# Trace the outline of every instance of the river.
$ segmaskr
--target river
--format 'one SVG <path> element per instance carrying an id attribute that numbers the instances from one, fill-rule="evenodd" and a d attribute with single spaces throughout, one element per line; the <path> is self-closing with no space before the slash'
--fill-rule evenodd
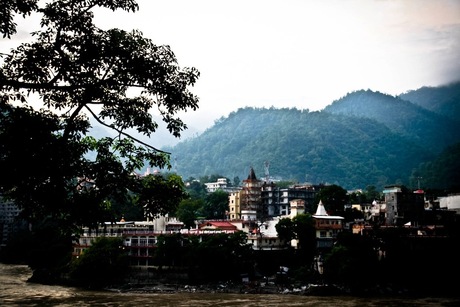
<path id="1" fill-rule="evenodd" d="M 397 306 L 460 306 L 460 299 L 444 298 L 423 298 L 411 299 L 399 297 L 377 298 L 362 298 L 343 296 L 322 297 L 318 296 L 305 296 L 289 294 L 244 294 L 210 293 L 125 293 L 97 291 L 89 291 L 71 287 L 38 284 L 26 282 L 31 275 L 31 271 L 27 266 L 0 264 L 0 306 L 67 306 L 71 307 L 82 306 L 159 306 L 181 307 L 186 306 L 264 306 L 268 307 L 277 306 L 289 307 L 294 306 L 374 306 L 378 307 Z"/>

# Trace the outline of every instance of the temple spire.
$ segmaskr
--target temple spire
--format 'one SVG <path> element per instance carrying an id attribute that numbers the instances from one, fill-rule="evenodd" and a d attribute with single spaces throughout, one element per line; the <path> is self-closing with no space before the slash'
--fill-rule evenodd
<path id="1" fill-rule="evenodd" d="M 326 216 L 328 215 L 322 202 L 322 201 L 321 199 L 318 205 L 317 210 L 315 215 L 320 216 Z"/>

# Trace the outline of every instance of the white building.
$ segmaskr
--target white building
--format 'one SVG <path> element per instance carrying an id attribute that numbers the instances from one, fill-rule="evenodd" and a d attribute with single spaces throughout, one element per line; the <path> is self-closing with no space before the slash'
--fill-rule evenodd
<path id="1" fill-rule="evenodd" d="M 225 178 L 218 178 L 217 182 L 215 182 L 205 183 L 206 188 L 208 193 L 212 193 L 215 192 L 220 189 L 221 190 L 225 190 L 227 187 L 227 179 Z"/>
<path id="2" fill-rule="evenodd" d="M 343 223 L 344 217 L 338 216 L 331 216 L 327 213 L 323 204 L 320 199 L 316 213 L 312 216 L 316 221 L 316 232 L 317 248 L 331 248 L 337 236 L 343 229 Z"/>
<path id="3" fill-rule="evenodd" d="M 448 196 L 444 197 L 439 197 L 439 205 L 440 209 L 445 209 L 449 210 L 456 211 L 457 214 L 460 214 L 460 194 L 449 194 Z"/>

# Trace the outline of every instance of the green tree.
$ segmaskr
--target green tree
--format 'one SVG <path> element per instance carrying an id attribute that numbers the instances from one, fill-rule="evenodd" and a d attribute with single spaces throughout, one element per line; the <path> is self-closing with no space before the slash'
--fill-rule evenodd
<path id="1" fill-rule="evenodd" d="M 203 184 L 198 180 L 196 180 L 192 177 L 186 180 L 186 188 L 187 192 L 192 199 L 202 198 L 204 199 L 207 193 L 205 185 Z"/>
<path id="2" fill-rule="evenodd" d="M 135 200 L 136 202 L 137 195 L 133 193 L 129 193 L 126 197 L 124 201 L 115 200 L 111 202 L 111 207 L 115 218 L 123 218 L 127 221 L 134 221 L 143 220 L 145 216 L 144 210 L 141 206 L 137 206 Z"/>
<path id="3" fill-rule="evenodd" d="M 227 192 L 220 190 L 214 192 L 207 195 L 205 199 L 205 203 L 201 211 L 203 215 L 206 219 L 225 219 L 226 213 L 229 209 L 228 205 L 229 203 L 228 196 L 229 196 Z"/>
<path id="4" fill-rule="evenodd" d="M 37 10 L 37 4 L 38 0 L 24 0 L 20 1 L 12 0 L 3 0 L 2 3 L 0 13 L 0 33 L 2 33 L 3 37 L 11 38 L 11 36 L 17 33 L 16 28 L 17 25 L 14 21 L 14 14 L 20 14 L 24 17 L 28 15 L 33 11 Z"/>
<path id="5" fill-rule="evenodd" d="M 127 254 L 123 247 L 123 242 L 121 238 L 116 238 L 100 237 L 94 241 L 90 247 L 71 264 L 70 279 L 79 285 L 91 288 L 99 288 L 120 283 L 123 281 L 129 271 L 129 259 Z"/>
<path id="6" fill-rule="evenodd" d="M 158 237 L 157 249 L 155 250 L 154 259 L 155 263 L 158 265 L 160 270 L 161 270 L 163 266 L 181 266 L 184 258 L 186 246 L 188 244 L 183 244 L 188 240 L 179 233 L 168 235 L 162 235 Z"/>
<path id="7" fill-rule="evenodd" d="M 314 251 L 316 245 L 315 234 L 315 222 L 313 218 L 310 214 L 306 213 L 307 214 L 300 214 L 292 218 L 282 218 L 275 226 L 276 231 L 279 238 L 286 241 L 288 243 L 293 239 L 297 239 L 299 242 L 299 248 L 302 249 L 312 255 Z"/>
<path id="8" fill-rule="evenodd" d="M 324 205 L 326 210 L 332 214 L 330 215 L 339 215 L 344 212 L 344 207 L 348 202 L 348 198 L 347 191 L 341 187 L 337 185 L 328 185 L 320 189 L 315 198 L 317 203 L 321 200 Z"/>
<path id="9" fill-rule="evenodd" d="M 283 218 L 279 220 L 279 221 L 275 226 L 275 228 L 277 232 L 278 237 L 282 240 L 287 243 L 288 243 L 292 242 L 290 241 L 295 238 L 294 227 L 292 219 L 288 218 Z"/>
<path id="10" fill-rule="evenodd" d="M 156 217 L 160 215 L 173 214 L 175 213 L 181 201 L 186 198 L 187 194 L 186 195 L 185 187 L 180 176 L 176 174 L 168 174 L 164 175 L 160 174 L 154 174 L 152 175 L 148 175 L 139 179 L 140 183 L 140 187 L 137 187 L 138 196 L 136 200 L 137 205 L 145 209 L 145 213 L 151 217 Z"/>
<path id="11" fill-rule="evenodd" d="M 139 140 L 127 133 L 129 128 L 148 136 L 159 128 L 151 113 L 156 108 L 170 133 L 177 137 L 188 127 L 178 116 L 178 112 L 198 108 L 198 98 L 188 90 L 197 80 L 199 73 L 195 68 L 180 68 L 174 54 L 168 46 L 157 46 L 139 32 L 114 29 L 104 30 L 97 28 L 93 22 L 93 9 L 99 6 L 115 10 L 120 9 L 133 12 L 139 9 L 135 0 L 101 0 L 75 1 L 67 0 L 40 2 L 32 0 L 18 1 L 7 0 L 0 3 L 0 31 L 4 37 L 13 37 L 17 30 L 12 18 L 16 14 L 28 15 L 33 12 L 41 15 L 40 29 L 34 33 L 32 41 L 20 45 L 9 54 L 3 54 L 0 71 L 0 168 L 3 172 L 0 188 L 4 196 L 15 201 L 32 222 L 48 216 L 67 221 L 68 225 L 79 224 L 93 225 L 112 217 L 111 204 L 115 199 L 122 201 L 133 186 L 137 186 L 137 180 L 131 173 L 143 167 L 145 160 L 151 167 L 170 168 L 169 154 Z M 91 126 L 90 118 L 116 132 L 118 137 L 104 137 L 97 139 L 87 135 Z M 163 203 L 140 197 L 148 212 L 155 214 L 166 212 L 173 208 L 170 201 Z M 42 108 L 32 109 L 32 101 L 39 103 Z M 167 183 L 164 187 L 178 189 L 175 185 Z M 152 192 L 145 188 L 140 191 Z"/>
<path id="12" fill-rule="evenodd" d="M 413 186 L 420 186 L 424 189 L 430 188 L 433 189 L 442 189 L 448 191 L 448 193 L 460 193 L 460 143 L 457 143 L 444 149 L 433 161 L 422 163 L 417 170 L 414 170 L 412 176 L 416 182 L 415 181 Z"/>
<path id="13" fill-rule="evenodd" d="M 315 222 L 313 218 L 310 214 L 306 213 L 307 214 L 300 214 L 292 218 L 293 224 L 293 229 L 295 236 L 299 242 L 300 248 L 312 255 L 316 245 L 315 232 Z"/>
<path id="14" fill-rule="evenodd" d="M 354 191 L 347 195 L 351 204 L 363 204 L 367 202 L 367 199 L 366 194 L 359 191 Z"/>
<path id="15" fill-rule="evenodd" d="M 195 221 L 200 217 L 199 215 L 201 210 L 204 205 L 204 201 L 201 199 L 192 199 L 188 198 L 190 199 L 185 199 L 181 201 L 176 211 L 175 216 L 183 223 L 186 228 L 191 228 L 195 226 Z"/>
<path id="16" fill-rule="evenodd" d="M 365 191 L 364 192 L 365 197 L 367 201 L 367 202 L 372 203 L 375 199 L 376 201 L 381 199 L 381 192 L 379 192 L 375 186 L 371 185 L 367 186 Z"/>
<path id="17" fill-rule="evenodd" d="M 247 243 L 247 236 L 244 232 L 240 231 L 231 234 L 221 233 L 210 236 L 204 237 L 202 242 L 196 242 L 192 247 L 189 258 L 190 277 L 192 280 L 211 281 L 239 280 L 241 273 L 252 274 L 254 267 L 254 260 L 253 251 L 251 245 Z"/>
<path id="18" fill-rule="evenodd" d="M 356 293 L 355 291 L 361 291 L 366 287 L 373 287 L 375 283 L 383 281 L 383 274 L 368 274 L 369 271 L 381 273 L 379 266 L 377 254 L 375 248 L 375 242 L 373 242 L 373 238 L 353 235 L 349 233 L 341 233 L 336 244 L 329 253 L 325 255 L 324 268 L 324 274 L 327 281 L 332 283 L 341 284 Z"/>
<path id="19" fill-rule="evenodd" d="M 201 177 L 200 177 L 199 181 L 204 184 L 204 183 L 217 182 L 219 178 L 224 178 L 228 181 L 226 182 L 231 184 L 231 182 L 229 179 L 222 175 L 218 174 L 212 174 L 210 175 L 205 175 Z"/>

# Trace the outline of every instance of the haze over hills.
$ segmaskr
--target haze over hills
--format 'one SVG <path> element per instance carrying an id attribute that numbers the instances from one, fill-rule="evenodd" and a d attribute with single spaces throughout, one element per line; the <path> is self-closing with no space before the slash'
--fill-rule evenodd
<path id="1" fill-rule="evenodd" d="M 409 101 L 426 109 L 458 121 L 459 120 L 458 116 L 460 113 L 460 81 L 455 83 L 438 87 L 423 87 L 417 90 L 410 91 L 406 93 L 399 95 L 400 98 Z"/>
<path id="2" fill-rule="evenodd" d="M 165 146 L 173 146 L 183 140 L 197 135 L 198 131 L 192 127 L 188 127 L 188 129 L 182 132 L 181 138 L 177 138 L 170 134 L 166 127 L 166 125 L 159 116 L 153 118 L 158 124 L 158 128 L 156 132 L 149 137 L 138 133 L 134 130 L 130 129 L 125 132 L 131 135 L 139 140 L 152 146 L 156 148 L 161 148 Z M 96 122 L 95 120 L 91 120 L 92 126 L 90 134 L 97 138 L 108 135 L 115 137 L 117 134 L 117 132 Z"/>
<path id="3" fill-rule="evenodd" d="M 460 139 L 460 122 L 452 117 L 448 117 L 443 112 L 445 104 L 440 105 L 440 113 L 423 108 L 421 105 L 430 105 L 421 100 L 419 105 L 417 97 L 424 97 L 414 93 L 410 95 L 413 99 L 413 103 L 402 99 L 401 96 L 395 97 L 377 92 L 367 91 L 362 90 L 350 94 L 334 102 L 323 110 L 333 114 L 341 114 L 349 116 L 372 119 L 387 126 L 390 130 L 423 146 L 428 147 L 433 152 L 438 153 L 445 147 L 454 143 Z M 460 103 L 460 96 L 457 96 L 457 103 Z M 451 112 L 450 116 L 454 116 Z"/>
<path id="4" fill-rule="evenodd" d="M 449 118 L 443 113 L 445 108 L 454 106 L 460 103 L 459 97 L 451 94 L 458 93 L 460 82 L 442 88 L 424 88 L 395 97 L 370 90 L 353 92 L 335 101 L 322 111 L 312 112 L 297 109 L 255 108 L 248 107 L 239 109 L 222 118 L 200 135 L 184 140 L 173 146 L 166 146 L 162 148 L 172 153 L 173 170 L 186 179 L 190 177 L 198 178 L 204 175 L 220 174 L 231 179 L 238 176 L 241 180 L 246 178 L 251 166 L 255 169 L 257 177 L 265 178 L 265 162 L 269 163 L 269 175 L 280 179 L 300 182 L 337 184 L 347 189 L 364 188 L 370 184 L 382 189 L 385 185 L 398 183 L 414 186 L 421 164 L 433 161 L 447 148 L 460 142 L 460 127 L 457 115 L 450 113 Z M 422 98 L 432 94 L 432 89 L 439 98 L 436 107 L 429 110 L 421 106 L 432 105 Z M 404 95 L 409 95 L 411 101 L 403 100 Z"/>

